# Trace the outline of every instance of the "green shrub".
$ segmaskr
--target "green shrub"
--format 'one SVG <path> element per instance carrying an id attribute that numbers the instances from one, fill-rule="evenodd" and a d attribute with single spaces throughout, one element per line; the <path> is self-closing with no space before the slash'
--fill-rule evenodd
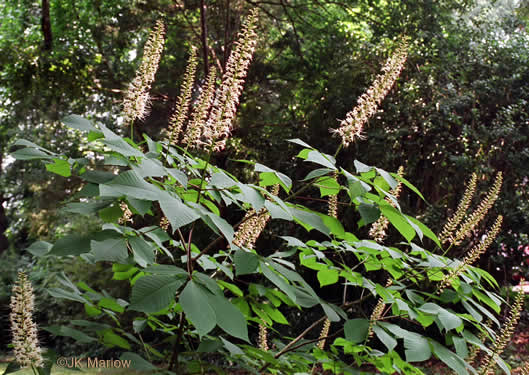
<path id="1" fill-rule="evenodd" d="M 70 325 L 44 328 L 55 335 L 72 337 L 83 343 L 98 343 L 123 352 L 123 358 L 132 358 L 138 368 L 156 370 L 152 363 L 172 373 L 195 373 L 216 370 L 233 363 L 253 373 L 314 373 L 322 369 L 336 373 L 357 374 L 359 369 L 375 368 L 382 373 L 422 374 L 416 366 L 435 356 L 459 375 L 472 371 L 469 348 L 481 348 L 506 372 L 510 371 L 498 354 L 483 346 L 476 334 L 502 338 L 482 322 L 488 318 L 496 328 L 502 299 L 487 288 L 497 288 L 497 282 L 486 272 L 470 265 L 497 234 L 502 218 L 462 261 L 447 255 L 481 221 L 496 199 L 502 182 L 499 174 L 486 199 L 469 214 L 471 198 L 460 206 L 440 240 L 431 229 L 401 210 L 397 198 L 404 187 L 425 199 L 400 173 L 391 173 L 355 160 L 353 172 L 337 166 L 336 155 L 357 137 L 399 75 L 406 59 L 406 43 L 399 47 L 370 88 L 335 132 L 342 137 L 335 156 L 325 154 L 296 138 L 288 141 L 300 147 L 298 158 L 316 167 L 299 181 L 259 163 L 243 159 L 240 165 L 251 166 L 257 178 L 255 183 L 240 181 L 231 173 L 212 164 L 212 155 L 225 146 L 255 42 L 255 15 L 251 15 L 235 48 L 214 99 L 205 86 L 191 115 L 187 115 L 195 69 L 189 69 L 168 140 L 157 142 L 144 135 L 141 141 L 125 137 L 74 114 L 62 121 L 89 141 L 96 158 L 70 158 L 21 139 L 13 155 L 19 159 L 43 159 L 48 170 L 63 176 L 76 175 L 86 183 L 76 196 L 80 201 L 66 204 L 63 210 L 80 215 L 97 215 L 105 222 L 98 231 L 86 235 L 69 234 L 53 244 L 39 240 L 27 250 L 42 258 L 80 257 L 88 265 L 105 265 L 113 271 L 112 293 L 60 276 L 62 286 L 48 289 L 51 296 L 83 304 L 89 320 L 72 320 Z M 131 124 L 143 116 L 163 42 L 159 24 L 127 99 Z M 281 223 L 280 245 L 256 241 L 269 221 Z M 394 229 L 400 236 L 399 243 L 385 244 L 386 232 Z M 187 129 L 179 147 L 180 131 L 187 122 Z M 306 232 L 301 236 L 293 236 L 301 226 Z M 344 213 L 349 216 L 347 221 L 337 219 Z"/>

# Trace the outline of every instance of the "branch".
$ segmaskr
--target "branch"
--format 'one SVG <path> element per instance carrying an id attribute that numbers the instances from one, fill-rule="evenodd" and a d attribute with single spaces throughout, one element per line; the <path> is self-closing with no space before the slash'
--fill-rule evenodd
<path id="1" fill-rule="evenodd" d="M 209 72 L 208 49 L 207 34 L 206 9 L 205 0 L 200 0 L 200 9 L 201 31 L 201 37 L 203 53 L 204 65 L 204 72 L 206 78 Z"/>

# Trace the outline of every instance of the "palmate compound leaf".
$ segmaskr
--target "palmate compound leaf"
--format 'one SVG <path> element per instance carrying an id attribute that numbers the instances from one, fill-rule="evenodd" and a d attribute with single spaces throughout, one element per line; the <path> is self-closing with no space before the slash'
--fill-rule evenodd
<path id="1" fill-rule="evenodd" d="M 185 282 L 185 278 L 181 277 L 162 275 L 149 275 L 141 277 L 137 280 L 132 289 L 131 299 L 131 303 L 128 307 L 129 310 L 139 311 L 146 313 L 152 313 L 157 312 L 169 306 L 174 301 L 176 292 Z"/>

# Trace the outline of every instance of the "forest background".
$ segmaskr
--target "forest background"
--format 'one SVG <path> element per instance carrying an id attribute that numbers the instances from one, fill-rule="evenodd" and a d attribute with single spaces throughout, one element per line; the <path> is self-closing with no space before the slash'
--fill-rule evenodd
<path id="1" fill-rule="evenodd" d="M 162 18 L 168 27 L 163 59 L 151 92 L 150 116 L 136 124 L 136 130 L 158 140 L 167 137 L 168 120 L 179 91 L 191 45 L 200 51 L 202 83 L 210 63 L 222 71 L 241 23 L 251 7 L 260 9 L 257 50 L 247 78 L 235 128 L 224 151 L 215 155 L 215 164 L 236 172 L 240 178 L 250 178 L 250 172 L 234 161 L 240 159 L 256 160 L 300 180 L 308 170 L 295 158 L 296 148 L 284 139 L 300 138 L 323 152 L 333 152 L 328 128 L 335 128 L 379 71 L 382 63 L 404 34 L 411 40 L 407 66 L 365 131 L 364 137 L 339 155 L 341 165 L 349 166 L 355 158 L 393 172 L 403 165 L 406 177 L 426 196 L 427 204 L 411 194 L 400 197 L 404 208 L 432 228 L 440 228 L 464 192 L 464 183 L 474 171 L 479 175 L 479 186 L 488 186 L 495 171 L 503 171 L 504 185 L 495 210 L 504 216 L 503 232 L 479 264 L 504 285 L 516 283 L 522 275 L 527 277 L 529 250 L 529 142 L 529 40 L 526 29 L 529 5 L 519 1 L 415 0 L 406 1 L 248 0 L 197 1 L 5 0 L 0 7 L 0 310 L 1 327 L 6 327 L 10 287 L 20 266 L 31 267 L 38 286 L 39 323 L 57 322 L 82 313 L 82 309 L 54 299 L 40 289 L 53 283 L 55 274 L 66 269 L 97 286 L 100 268 L 86 268 L 73 260 L 35 261 L 24 249 L 37 239 L 51 242 L 72 231 L 83 233 L 98 226 L 98 219 L 64 213 L 58 204 L 82 185 L 80 179 L 48 175 L 40 162 L 19 162 L 8 156 L 16 139 L 27 138 L 50 150 L 80 156 L 84 151 L 82 141 L 60 123 L 60 118 L 76 112 L 121 134 L 129 131 L 122 124 L 122 98 L 135 73 L 147 35 L 156 20 Z M 274 241 L 280 226 L 272 224 L 258 241 Z M 6 350 L 6 342 L 1 342 L 0 351 Z"/>

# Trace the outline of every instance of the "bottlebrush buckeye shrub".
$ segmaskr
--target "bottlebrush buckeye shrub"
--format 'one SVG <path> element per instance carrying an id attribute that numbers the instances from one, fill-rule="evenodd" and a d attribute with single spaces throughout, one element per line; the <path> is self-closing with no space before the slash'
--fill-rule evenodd
<path id="1" fill-rule="evenodd" d="M 382 373 L 422 374 L 417 366 L 435 356 L 458 374 L 474 373 L 472 354 L 481 349 L 489 359 L 482 369 L 498 365 L 507 373 L 509 366 L 479 338 L 497 338 L 501 298 L 491 290 L 499 286 L 488 273 L 472 265 L 470 261 L 450 258 L 450 247 L 459 245 L 477 224 L 468 220 L 482 220 L 500 191 L 501 175 L 496 179 L 492 195 L 469 216 L 461 213 L 446 226 L 441 240 L 419 220 L 403 212 L 396 197 L 408 190 L 424 199 L 418 190 L 404 178 L 405 169 L 394 174 L 356 160 L 352 172 L 339 167 L 334 156 L 323 153 L 299 139 L 287 140 L 300 147 L 298 157 L 315 168 L 299 182 L 280 172 L 253 161 L 243 161 L 253 167 L 257 180 L 245 182 L 211 163 L 210 155 L 223 148 L 230 131 L 256 40 L 256 12 L 247 21 L 218 84 L 213 70 L 197 98 L 191 106 L 190 91 L 197 64 L 193 53 L 181 96 L 182 109 L 177 107 L 168 140 L 155 141 L 144 135 L 139 142 L 73 114 L 62 121 L 85 138 L 99 159 L 72 159 L 21 139 L 13 155 L 21 160 L 42 159 L 49 171 L 66 177 L 77 176 L 86 183 L 75 196 L 79 201 L 66 203 L 63 210 L 80 215 L 99 215 L 103 222 L 99 231 L 83 236 L 72 233 L 52 244 L 40 240 L 27 249 L 33 254 L 46 257 L 77 257 L 88 264 L 103 262 L 113 269 L 114 280 L 130 288 L 129 299 L 118 299 L 81 281 L 75 284 L 66 277 L 61 280 L 64 287 L 49 289 L 51 295 L 84 304 L 89 320 L 73 321 L 71 327 L 54 328 L 52 333 L 103 344 L 123 351 L 122 358 L 132 359 L 137 368 L 181 374 L 207 370 L 230 363 L 254 373 L 295 374 L 327 370 L 337 374 L 356 374 L 359 368 L 375 367 Z M 336 153 L 356 140 L 404 68 L 408 44 L 403 40 L 372 85 L 333 134 L 341 136 Z M 270 221 L 280 221 L 304 228 L 313 239 L 302 240 L 284 232 L 281 249 L 259 248 L 256 240 Z M 126 119 L 141 118 L 132 98 L 141 97 L 143 112 L 155 70 L 148 60 L 142 63 L 147 78 L 137 76 L 125 100 Z M 319 191 L 315 200 L 329 201 L 323 213 L 305 206 L 296 199 L 301 192 Z M 309 309 L 321 315 L 292 335 L 287 317 L 305 316 Z M 306 281 L 306 275 L 315 274 L 320 287 L 333 286 L 343 298 L 330 301 Z M 358 212 L 359 224 L 348 228 L 339 219 L 344 209 Z M 157 62 L 164 28 L 159 23 L 152 38 Z M 402 236 L 398 244 L 386 244 L 385 230 L 395 230 Z M 374 224 L 373 239 L 357 237 L 359 227 Z M 500 217 L 481 248 L 490 245 L 492 235 L 499 231 Z M 461 209 L 469 210 L 472 198 L 466 197 Z M 473 261 L 483 251 L 475 251 L 467 258 Z M 489 318 L 491 329 L 483 323 Z"/>

